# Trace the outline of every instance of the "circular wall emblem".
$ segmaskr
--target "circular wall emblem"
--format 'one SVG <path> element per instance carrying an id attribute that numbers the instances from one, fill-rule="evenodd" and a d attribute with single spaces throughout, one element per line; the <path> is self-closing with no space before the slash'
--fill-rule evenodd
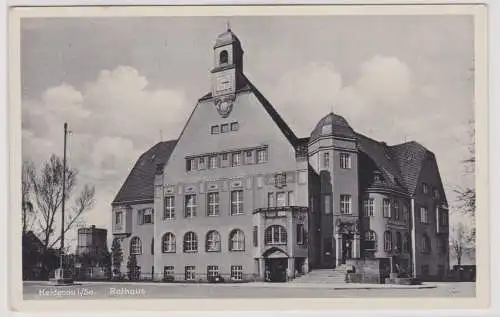
<path id="1" fill-rule="evenodd" d="M 224 98 L 216 99 L 215 101 L 215 105 L 218 112 L 220 116 L 224 118 L 228 117 L 232 109 L 233 105 L 234 99 L 230 97 L 222 97 Z"/>

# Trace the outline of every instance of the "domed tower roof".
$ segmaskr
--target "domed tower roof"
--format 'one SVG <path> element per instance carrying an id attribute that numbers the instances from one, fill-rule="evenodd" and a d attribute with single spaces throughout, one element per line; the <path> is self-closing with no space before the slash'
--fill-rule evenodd
<path id="1" fill-rule="evenodd" d="M 310 142 L 317 140 L 321 137 L 328 136 L 336 136 L 352 138 L 357 138 L 355 133 L 346 120 L 346 119 L 341 116 L 337 115 L 332 112 L 327 115 L 321 119 L 311 133 Z"/>
<path id="2" fill-rule="evenodd" d="M 240 41 L 237 36 L 233 33 L 229 27 L 228 27 L 226 31 L 218 35 L 218 36 L 215 43 L 214 48 L 234 43 L 241 45 Z"/>

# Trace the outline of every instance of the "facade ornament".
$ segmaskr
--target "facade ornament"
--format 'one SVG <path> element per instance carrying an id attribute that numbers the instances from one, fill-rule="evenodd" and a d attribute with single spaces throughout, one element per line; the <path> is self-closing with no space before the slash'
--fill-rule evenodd
<path id="1" fill-rule="evenodd" d="M 354 223 L 354 232 L 355 234 L 359 234 L 360 233 L 360 229 L 359 231 L 360 223 L 358 218 Z"/>
<path id="2" fill-rule="evenodd" d="M 234 104 L 235 96 L 233 95 L 227 95 L 225 96 L 217 97 L 214 102 L 215 102 L 215 107 L 219 114 L 222 118 L 227 118 L 231 112 Z"/>
<path id="3" fill-rule="evenodd" d="M 340 219 L 341 218 L 337 218 L 335 222 L 335 233 L 339 234 L 340 232 L 341 234 L 342 228 L 342 223 Z"/>

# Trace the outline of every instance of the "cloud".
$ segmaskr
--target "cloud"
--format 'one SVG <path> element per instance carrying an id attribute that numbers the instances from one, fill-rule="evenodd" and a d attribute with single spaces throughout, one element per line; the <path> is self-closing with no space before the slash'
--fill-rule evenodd
<path id="1" fill-rule="evenodd" d="M 349 85 L 342 86 L 342 77 L 332 64 L 324 63 L 307 64 L 289 71 L 283 75 L 273 88 L 274 96 L 271 100 L 281 114 L 299 136 L 307 136 L 321 118 L 333 109 L 335 113 L 344 116 L 356 131 L 378 140 L 393 144 L 414 140 L 422 144 L 435 153 L 437 157 L 442 179 L 445 183 L 448 201 L 453 205 L 456 195 L 452 190 L 465 181 L 460 161 L 467 157 L 467 143 L 470 141 L 466 133 L 473 110 L 466 107 L 455 107 L 454 101 L 450 94 L 445 94 L 442 90 L 443 85 L 425 80 L 415 81 L 414 73 L 404 61 L 394 56 L 376 55 L 360 64 L 358 77 Z"/>
<path id="2" fill-rule="evenodd" d="M 177 138 L 183 125 L 194 105 L 189 105 L 183 91 L 163 87 L 158 89 L 148 89 L 148 80 L 132 67 L 121 66 L 111 70 L 104 70 L 99 73 L 94 81 L 87 82 L 80 90 L 66 83 L 46 89 L 38 99 L 23 100 L 22 122 L 23 136 L 23 158 L 32 160 L 39 166 L 53 154 L 63 156 L 63 123 L 67 122 L 71 131 L 68 140 L 68 165 L 78 167 L 79 187 L 86 183 L 96 186 L 96 207 L 85 217 L 92 223 L 107 225 L 107 218 L 102 215 L 109 212 L 111 202 L 139 155 L 159 140 L 160 129 L 166 138 Z M 75 194 L 80 189 L 76 187 Z"/>
<path id="3" fill-rule="evenodd" d="M 331 111 L 336 96 L 341 88 L 342 82 L 341 76 L 336 70 L 333 64 L 329 63 L 309 63 L 300 67 L 290 70 L 282 76 L 274 88 L 271 92 L 271 100 L 278 110 L 296 133 L 300 136 L 308 136 L 312 130 L 321 118 Z M 305 112 L 308 116 L 303 116 Z"/>

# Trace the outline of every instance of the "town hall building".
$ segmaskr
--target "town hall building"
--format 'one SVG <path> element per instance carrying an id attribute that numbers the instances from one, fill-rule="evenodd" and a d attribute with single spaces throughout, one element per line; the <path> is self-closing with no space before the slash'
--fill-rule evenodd
<path id="1" fill-rule="evenodd" d="M 218 277 L 235 281 L 258 280 L 287 281 L 320 269 L 338 270 L 347 266 L 356 274 L 383 277 L 390 272 L 406 273 L 422 279 L 442 277 L 448 269 L 448 207 L 435 156 L 431 151 L 414 141 L 390 146 L 356 132 L 342 116 L 333 113 L 325 114 L 308 136 L 297 137 L 272 105 L 246 77 L 243 70 L 244 54 L 240 41 L 229 28 L 217 37 L 213 50 L 213 64 L 210 92 L 200 98 L 177 139 L 158 143 L 140 156 L 112 203 L 112 236 L 119 241 L 124 255 L 121 271 L 126 273 L 128 256 L 135 255 L 142 276 L 160 280 L 205 281 Z"/>

